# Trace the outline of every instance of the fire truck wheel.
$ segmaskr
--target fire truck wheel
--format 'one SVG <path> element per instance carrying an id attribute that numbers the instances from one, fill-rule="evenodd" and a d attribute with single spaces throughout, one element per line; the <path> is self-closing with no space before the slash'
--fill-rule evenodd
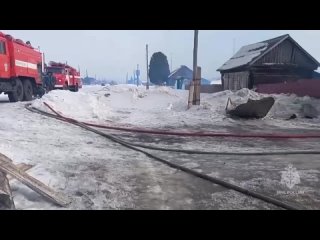
<path id="1" fill-rule="evenodd" d="M 24 94 L 23 89 L 23 85 L 20 79 L 16 79 L 16 86 L 15 91 L 11 92 L 8 95 L 10 103 L 11 102 L 15 102 L 22 101 L 23 99 Z"/>
<path id="2" fill-rule="evenodd" d="M 33 88 L 32 84 L 30 80 L 25 80 L 23 83 L 24 94 L 23 99 L 25 101 L 31 101 L 33 96 Z"/>
<path id="3" fill-rule="evenodd" d="M 75 92 L 78 92 L 79 89 L 77 84 L 75 87 Z"/>

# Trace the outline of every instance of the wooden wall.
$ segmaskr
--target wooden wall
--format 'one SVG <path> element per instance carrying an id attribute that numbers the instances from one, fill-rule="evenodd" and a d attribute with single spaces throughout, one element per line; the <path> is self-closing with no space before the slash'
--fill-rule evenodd
<path id="1" fill-rule="evenodd" d="M 224 73 L 222 74 L 223 88 L 225 90 L 238 90 L 244 88 L 248 88 L 249 86 L 249 71 L 243 71 L 241 72 L 234 72 Z"/>
<path id="2" fill-rule="evenodd" d="M 291 40 L 287 39 L 273 49 L 263 57 L 256 62 L 255 62 L 253 66 L 260 66 L 267 63 L 290 64 L 295 64 L 300 67 L 312 70 L 316 70 L 318 66 L 299 48 L 294 44 Z"/>

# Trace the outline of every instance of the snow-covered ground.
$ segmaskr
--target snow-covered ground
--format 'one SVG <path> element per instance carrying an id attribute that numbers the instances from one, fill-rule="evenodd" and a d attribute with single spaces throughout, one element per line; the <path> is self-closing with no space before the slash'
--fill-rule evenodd
<path id="1" fill-rule="evenodd" d="M 23 108 L 25 103 L 8 103 L 6 96 L 0 95 L 0 107 L 3 113 L 0 117 L 0 152 L 13 159 L 15 163 L 23 162 L 35 165 L 29 173 L 54 189 L 68 195 L 74 201 L 68 209 L 258 209 L 269 209 L 275 207 L 242 195 L 169 168 L 153 161 L 142 154 L 127 149 L 74 126 L 32 113 Z M 33 101 L 31 105 L 46 111 L 50 111 L 43 103 L 44 101 L 66 116 L 75 118 L 82 121 L 125 126 L 189 130 L 205 130 L 227 132 L 263 131 L 268 132 L 313 132 L 319 129 L 320 119 L 306 119 L 302 117 L 301 108 L 304 103 L 312 104 L 320 113 L 320 100 L 307 97 L 301 98 L 291 95 L 274 95 L 276 102 L 267 116 L 260 120 L 230 120 L 225 114 L 225 106 L 229 97 L 236 103 L 245 103 L 249 98 L 258 99 L 265 96 L 246 89 L 235 92 L 228 91 L 212 94 L 201 94 L 201 105 L 187 110 L 188 91 L 171 89 L 166 87 L 152 87 L 148 92 L 145 88 L 131 85 L 118 85 L 116 86 L 85 86 L 77 93 L 66 91 L 53 91 L 39 99 Z M 300 204 L 305 207 L 320 209 L 319 185 L 320 163 L 317 155 L 299 156 L 247 157 L 200 156 L 159 152 L 153 152 L 159 156 L 213 176 L 217 176 L 234 183 L 289 201 Z M 279 141 L 269 140 L 194 138 L 182 138 L 121 134 L 128 140 L 162 146 L 190 149 L 249 151 L 258 151 L 306 149 L 318 150 L 319 145 L 317 140 L 283 140 Z M 16 207 L 20 209 L 60 209 L 13 179 L 12 185 Z M 284 189 L 280 183 L 281 173 L 289 163 L 294 164 L 300 172 L 301 184 L 296 187 L 306 193 L 295 196 L 279 196 L 277 192 Z M 297 115 L 297 119 L 285 120 L 293 114 Z"/>

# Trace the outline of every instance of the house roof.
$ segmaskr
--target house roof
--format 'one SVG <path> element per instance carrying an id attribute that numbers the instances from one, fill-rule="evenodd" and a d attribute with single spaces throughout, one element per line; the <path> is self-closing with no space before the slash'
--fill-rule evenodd
<path id="1" fill-rule="evenodd" d="M 191 69 L 184 65 L 181 65 L 181 66 L 170 73 L 168 77 L 170 79 L 177 79 L 181 77 L 188 79 L 192 79 L 193 75 L 193 71 Z"/>
<path id="2" fill-rule="evenodd" d="M 189 83 L 193 78 L 193 70 L 192 70 L 186 66 L 185 65 L 181 65 L 180 67 L 171 72 L 169 76 L 168 77 L 171 81 L 176 82 L 174 81 L 182 77 L 184 78 L 186 83 Z M 204 84 L 210 84 L 210 81 L 204 78 L 201 78 L 201 83 Z"/>
<path id="3" fill-rule="evenodd" d="M 244 46 L 231 58 L 216 71 L 224 71 L 246 66 L 249 66 L 253 64 L 264 56 L 277 46 L 287 39 L 293 42 L 300 50 L 306 54 L 308 58 L 309 58 L 319 66 L 320 66 L 320 63 L 315 59 L 299 45 L 296 41 L 291 38 L 289 34 L 287 34 L 271 39 L 267 40 L 257 43 Z"/>

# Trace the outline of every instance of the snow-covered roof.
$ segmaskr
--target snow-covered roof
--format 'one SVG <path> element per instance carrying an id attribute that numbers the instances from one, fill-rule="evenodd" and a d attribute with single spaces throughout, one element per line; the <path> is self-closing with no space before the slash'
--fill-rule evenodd
<path id="1" fill-rule="evenodd" d="M 268 45 L 268 43 L 255 43 L 257 44 L 253 44 L 242 47 L 236 54 L 221 67 L 220 66 L 219 70 L 225 70 L 232 69 L 238 67 L 243 66 L 249 63 L 255 58 L 259 56 L 263 51 L 267 49 Z"/>
<path id="2" fill-rule="evenodd" d="M 287 34 L 271 39 L 267 40 L 257 43 L 244 46 L 231 58 L 218 69 L 217 71 L 223 71 L 237 68 L 242 67 L 253 64 L 255 62 L 285 40 L 289 39 L 313 61 L 318 64 L 320 64 L 308 53 L 297 43 L 291 38 L 289 34 Z"/>

